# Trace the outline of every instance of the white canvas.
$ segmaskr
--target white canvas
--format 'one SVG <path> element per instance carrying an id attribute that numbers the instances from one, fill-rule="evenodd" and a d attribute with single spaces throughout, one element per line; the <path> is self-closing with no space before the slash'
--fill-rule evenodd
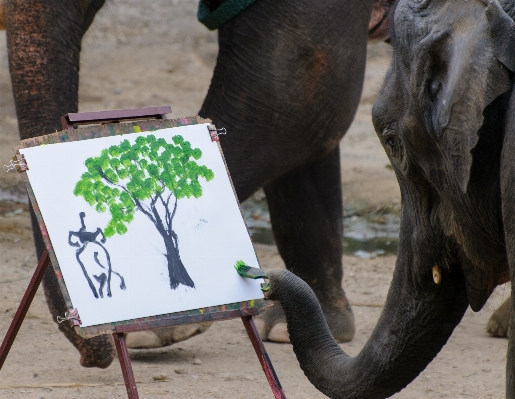
<path id="1" fill-rule="evenodd" d="M 259 267 L 258 262 L 229 180 L 218 146 L 211 141 L 206 124 L 201 124 L 139 133 L 33 147 L 19 150 L 25 157 L 29 168 L 27 174 L 47 229 L 73 305 L 79 312 L 84 327 L 262 298 L 259 281 L 241 278 L 233 268 L 236 261 L 241 260 L 253 267 Z M 195 164 L 207 166 L 214 174 L 213 180 L 199 179 L 203 194 L 198 198 L 182 198 L 177 201 L 176 213 L 172 220 L 172 226 L 178 240 L 179 256 L 195 287 L 180 284 L 172 290 L 164 239 L 153 222 L 140 210 L 135 211 L 133 220 L 125 224 L 128 231 L 124 234 L 115 234 L 102 241 L 102 233 L 98 233 L 97 228 L 105 232 L 111 217 L 110 210 L 100 213 L 80 195 L 73 195 L 76 185 L 87 170 L 85 163 L 86 159 L 99 156 L 103 149 L 119 145 L 126 139 L 133 146 L 139 136 L 147 137 L 151 135 L 174 145 L 172 137 L 180 135 L 203 153 Z M 107 295 L 107 280 L 103 287 L 103 297 L 98 294 L 103 273 L 110 276 L 111 297 Z M 78 260 L 83 264 L 97 292 L 95 297 Z M 167 208 L 173 211 L 173 195 Z M 109 257 L 112 272 L 108 273 Z"/>

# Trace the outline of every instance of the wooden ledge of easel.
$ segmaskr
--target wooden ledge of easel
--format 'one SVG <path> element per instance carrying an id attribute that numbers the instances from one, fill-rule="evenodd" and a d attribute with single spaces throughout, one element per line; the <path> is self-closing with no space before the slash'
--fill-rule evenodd
<path id="1" fill-rule="evenodd" d="M 171 106 L 159 106 L 157 107 L 152 107 L 106 111 L 102 111 L 78 113 L 69 113 L 61 117 L 61 122 L 64 129 L 74 129 L 78 125 L 101 123 L 103 124 L 110 123 L 118 123 L 125 120 L 150 119 L 166 119 L 166 114 L 172 113 Z"/>
<path id="2" fill-rule="evenodd" d="M 226 320 L 240 317 L 255 316 L 264 310 L 273 306 L 273 302 L 265 299 L 256 299 L 256 300 L 216 306 L 149 317 L 110 323 L 85 327 L 75 327 L 78 334 L 85 338 L 89 338 L 103 334 L 126 333 L 193 323 Z"/>
<path id="3" fill-rule="evenodd" d="M 248 316 L 256 316 L 259 312 L 259 308 L 255 307 L 253 308 L 246 308 L 235 310 L 220 311 L 195 315 L 179 315 L 160 320 L 147 321 L 125 325 L 119 325 L 115 327 L 115 333 L 126 333 L 146 330 L 164 327 L 194 323 L 229 319 Z"/>

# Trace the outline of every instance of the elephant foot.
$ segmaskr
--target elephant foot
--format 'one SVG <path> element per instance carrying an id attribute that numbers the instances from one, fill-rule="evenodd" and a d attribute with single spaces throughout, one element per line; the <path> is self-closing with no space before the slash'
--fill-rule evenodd
<path id="1" fill-rule="evenodd" d="M 78 335 L 68 322 L 59 324 L 59 329 L 80 353 L 80 363 L 83 367 L 92 368 L 94 367 L 104 369 L 108 367 L 117 356 L 113 337 L 109 334 L 97 336 L 92 338 L 86 339 Z"/>
<path id="2" fill-rule="evenodd" d="M 290 341 L 284 312 L 281 305 L 278 301 L 274 301 L 274 306 L 264 311 L 254 318 L 255 325 L 262 340 L 265 341 L 270 341 L 280 343 L 289 343 Z"/>
<path id="3" fill-rule="evenodd" d="M 487 327 L 487 331 L 491 336 L 496 337 L 507 338 L 509 333 L 509 329 L 511 306 L 511 296 L 493 313 L 488 322 Z"/>
<path id="4" fill-rule="evenodd" d="M 321 305 L 326 321 L 335 340 L 340 343 L 351 341 L 355 334 L 355 324 L 353 312 L 345 297 L 336 303 L 321 303 Z M 260 336 L 263 341 L 270 341 L 278 343 L 289 343 L 290 341 L 284 312 L 279 302 L 274 301 L 274 306 L 258 315 L 254 320 Z"/>
<path id="5" fill-rule="evenodd" d="M 126 341 L 127 347 L 133 349 L 144 349 L 159 348 L 171 345 L 178 342 L 183 341 L 207 331 L 213 322 L 202 322 L 161 328 L 152 330 L 136 332 L 127 334 Z"/>
<path id="6" fill-rule="evenodd" d="M 113 338 L 109 335 L 103 335 L 95 337 L 89 339 L 85 339 L 83 343 L 78 345 L 77 348 L 81 355 L 80 360 L 80 364 L 84 367 L 90 368 L 95 367 L 103 369 L 109 367 L 116 355 Z"/>

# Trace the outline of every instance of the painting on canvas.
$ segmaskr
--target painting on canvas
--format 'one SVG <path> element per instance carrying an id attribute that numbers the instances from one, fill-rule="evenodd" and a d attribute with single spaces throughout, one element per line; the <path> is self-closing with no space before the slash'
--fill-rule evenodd
<path id="1" fill-rule="evenodd" d="M 250 266 L 260 267 L 239 209 L 225 165 L 217 144 L 211 141 L 206 123 L 161 130 L 39 146 L 20 149 L 30 167 L 27 173 L 73 305 L 78 310 L 84 327 L 262 298 L 259 282 L 239 277 L 233 266 L 239 260 Z"/>

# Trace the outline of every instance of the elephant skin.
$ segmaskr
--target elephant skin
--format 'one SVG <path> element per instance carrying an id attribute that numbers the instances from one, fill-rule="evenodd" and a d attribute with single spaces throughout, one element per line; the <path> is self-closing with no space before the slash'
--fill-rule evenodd
<path id="1" fill-rule="evenodd" d="M 399 0 L 394 10 L 391 36 L 393 59 L 373 108 L 373 120 L 376 131 L 396 174 L 402 198 L 399 250 L 392 282 L 382 314 L 369 340 L 359 354 L 353 358 L 344 353 L 332 338 L 314 294 L 306 283 L 288 271 L 270 273 L 270 288 L 267 297 L 280 301 L 285 311 L 290 339 L 302 369 L 313 384 L 326 395 L 335 398 L 386 398 L 398 392 L 413 380 L 441 350 L 468 307 L 475 311 L 480 310 L 496 286 L 512 280 L 512 306 L 515 288 L 515 95 L 513 88 L 515 68 L 515 5 L 513 1 L 481 0 Z M 515 399 L 515 315 L 511 311 L 509 327 L 510 332 L 507 359 L 506 398 Z"/>
<path id="2" fill-rule="evenodd" d="M 219 29 L 219 53 L 210 88 L 199 114 L 226 128 L 229 133 L 220 140 L 239 200 L 243 201 L 259 188 L 264 186 L 270 209 L 273 229 L 279 251 L 288 269 L 306 280 L 318 297 L 332 333 L 338 341 L 348 341 L 355 335 L 354 318 L 342 287 L 343 212 L 338 144 L 352 122 L 361 94 L 369 29 L 385 34 L 386 11 L 394 0 L 381 0 L 381 7 L 374 7 L 375 0 L 316 1 L 258 0 Z M 10 70 L 21 140 L 62 129 L 59 116 L 78 111 L 79 62 L 82 37 L 106 0 L 3 0 Z M 114 357 L 111 338 L 103 336 L 87 341 L 63 325 L 59 326 L 84 357 L 83 366 L 106 367 Z M 54 320 L 66 311 L 53 271 L 50 267 L 44 278 L 45 295 Z M 276 341 L 287 341 L 284 312 L 276 310 L 259 320 L 264 339 L 269 331 Z M 146 334 L 151 346 L 158 341 L 169 343 L 174 332 L 161 332 Z M 40 257 L 45 247 L 34 218 L 35 250 Z M 193 334 L 206 330 L 207 325 L 192 329 Z M 209 7 L 216 7 L 222 1 L 210 0 Z"/>

